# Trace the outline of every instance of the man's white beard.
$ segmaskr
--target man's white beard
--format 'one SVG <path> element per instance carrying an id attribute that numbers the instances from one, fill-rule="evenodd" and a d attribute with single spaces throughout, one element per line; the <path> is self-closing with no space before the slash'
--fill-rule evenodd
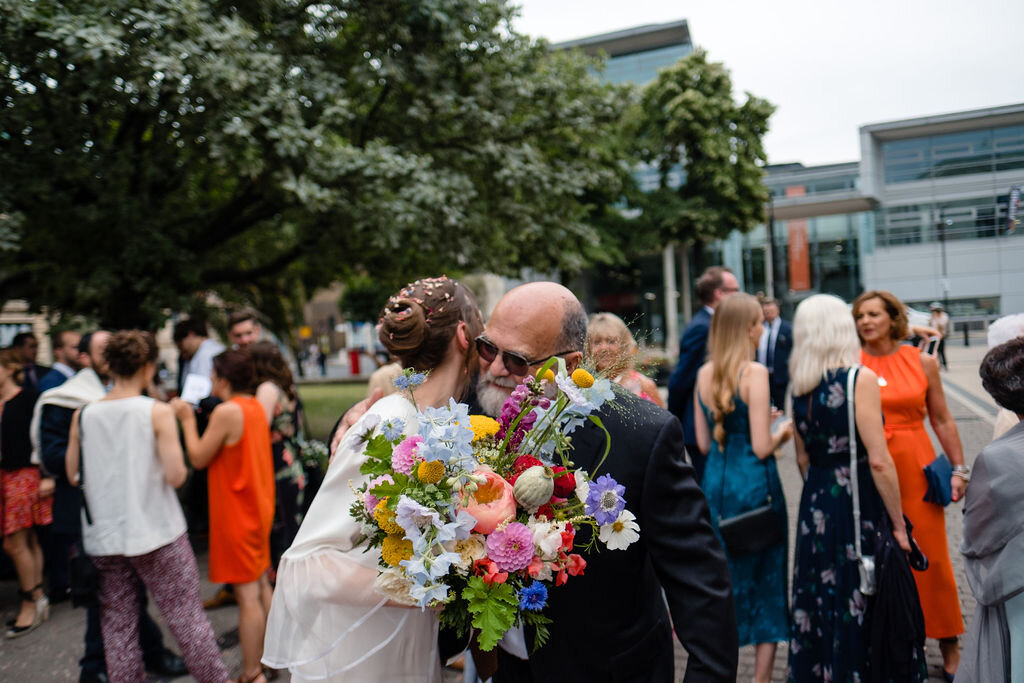
<path id="1" fill-rule="evenodd" d="M 476 393 L 477 400 L 484 413 L 496 419 L 500 416 L 504 403 L 508 399 L 510 392 L 501 387 L 513 389 L 518 385 L 511 377 L 495 377 L 488 371 L 480 378 Z"/>

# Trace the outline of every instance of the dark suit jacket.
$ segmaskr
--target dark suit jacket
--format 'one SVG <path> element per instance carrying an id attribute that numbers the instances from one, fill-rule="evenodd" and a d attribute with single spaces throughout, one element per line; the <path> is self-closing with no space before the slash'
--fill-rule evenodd
<path id="1" fill-rule="evenodd" d="M 74 410 L 56 405 L 43 405 L 40 416 L 40 455 L 44 468 L 56 478 L 53 511 L 53 530 L 58 533 L 78 535 L 80 531 L 81 494 L 77 488 L 71 485 L 66 476 L 66 453 Z"/>
<path id="2" fill-rule="evenodd" d="M 681 425 L 670 413 L 627 392 L 617 393 L 617 399 L 598 413 L 611 437 L 611 451 L 596 475 L 609 474 L 625 487 L 626 507 L 637 516 L 641 539 L 626 549 L 582 553 L 588 564 L 583 575 L 570 578 L 566 585 L 551 589 L 545 614 L 553 619 L 549 643 L 531 655 L 528 665 L 500 665 L 496 681 L 672 681 L 675 676 L 671 626 L 689 654 L 686 683 L 737 680 L 737 635 L 729 572 L 724 553 L 712 530 L 706 501 L 684 456 Z M 592 473 L 604 448 L 605 434 L 589 422 L 573 434 L 573 462 Z M 586 542 L 585 531 L 578 532 L 577 547 Z M 527 647 L 533 649 L 532 633 L 527 632 Z"/>
<path id="3" fill-rule="evenodd" d="M 776 339 L 773 361 L 770 368 L 772 384 L 786 386 L 789 382 L 789 364 L 793 343 L 792 323 L 782 319 Z"/>
<path id="4" fill-rule="evenodd" d="M 707 352 L 707 343 L 712 316 L 702 307 L 693 317 L 685 329 L 681 338 L 678 365 L 670 377 L 668 408 L 682 423 L 684 431 L 686 444 L 696 444 L 696 440 L 692 402 L 697 372 L 705 360 Z"/>
<path id="5" fill-rule="evenodd" d="M 25 389 L 29 389 L 36 394 L 40 393 L 39 387 L 39 383 L 42 378 L 51 371 L 51 367 L 43 365 L 33 364 L 33 369 L 35 376 L 35 382 L 32 382 L 27 370 L 24 372 L 22 386 Z"/>

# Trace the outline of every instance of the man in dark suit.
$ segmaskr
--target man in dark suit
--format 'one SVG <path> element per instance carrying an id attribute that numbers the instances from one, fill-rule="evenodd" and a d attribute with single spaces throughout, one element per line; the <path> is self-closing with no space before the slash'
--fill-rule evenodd
<path id="1" fill-rule="evenodd" d="M 722 298 L 739 291 L 738 281 L 729 269 L 721 266 L 713 266 L 706 269 L 696 282 L 696 293 L 703 306 L 693 317 L 685 329 L 681 338 L 678 363 L 669 380 L 669 390 L 668 409 L 683 423 L 685 446 L 696 473 L 698 483 L 702 480 L 706 456 L 702 454 L 697 444 L 694 422 L 693 398 L 697 372 L 706 359 L 708 337 L 713 313 Z"/>
<path id="2" fill-rule="evenodd" d="M 789 381 L 789 362 L 793 344 L 791 323 L 781 318 L 778 303 L 773 298 L 767 298 L 762 301 L 762 308 L 764 315 L 764 329 L 757 352 L 757 360 L 768 368 L 769 372 L 772 405 L 780 410 L 784 408 L 785 396 Z"/>
<path id="3" fill-rule="evenodd" d="M 550 593 L 545 614 L 553 619 L 549 642 L 524 660 L 502 650 L 495 681 L 673 681 L 674 675 L 672 628 L 689 655 L 685 681 L 735 681 L 737 664 L 737 636 L 729 572 L 723 552 L 711 528 L 706 501 L 683 454 L 683 434 L 678 420 L 660 408 L 623 391 L 599 413 L 611 438 L 611 450 L 600 470 L 624 485 L 627 508 L 638 517 L 641 539 L 624 550 L 584 553 L 586 571 Z M 553 282 L 534 282 L 512 289 L 498 302 L 477 345 L 481 353 L 481 372 L 476 398 L 485 411 L 497 415 L 512 389 L 551 355 L 562 356 L 571 370 L 581 361 L 587 321 L 583 308 L 569 290 Z M 573 434 L 573 462 L 592 473 L 605 448 L 605 433 L 589 422 Z M 532 646 L 532 634 L 526 633 L 526 645 Z M 577 547 L 586 542 L 580 535 Z"/>
<path id="4" fill-rule="evenodd" d="M 22 388 L 38 394 L 39 388 L 39 381 L 52 369 L 48 366 L 36 365 L 36 359 L 38 348 L 38 341 L 32 332 L 22 332 L 15 335 L 12 341 L 11 348 L 15 349 L 20 355 L 23 363 L 23 375 Z"/>

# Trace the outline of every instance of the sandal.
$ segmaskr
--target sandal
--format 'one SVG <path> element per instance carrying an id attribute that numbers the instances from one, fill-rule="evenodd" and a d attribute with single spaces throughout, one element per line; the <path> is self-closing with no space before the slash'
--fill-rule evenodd
<path id="1" fill-rule="evenodd" d="M 29 625 L 23 626 L 17 626 L 17 616 L 8 623 L 8 628 L 5 634 L 6 639 L 13 639 L 26 635 L 40 626 L 49 617 L 49 605 L 48 600 L 45 595 L 37 600 L 32 597 L 33 591 L 43 588 L 41 584 L 28 591 L 19 590 L 18 593 L 23 602 L 35 603 L 35 610 L 32 621 Z"/>

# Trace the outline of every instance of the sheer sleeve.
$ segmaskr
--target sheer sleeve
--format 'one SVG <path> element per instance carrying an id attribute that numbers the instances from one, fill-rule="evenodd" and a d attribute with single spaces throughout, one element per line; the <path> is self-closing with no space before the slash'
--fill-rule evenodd
<path id="1" fill-rule="evenodd" d="M 263 662 L 273 668 L 290 670 L 299 679 L 378 680 L 432 680 L 437 658 L 436 643 L 437 620 L 433 612 L 384 606 L 387 599 L 374 591 L 380 550 L 367 551 L 355 545 L 361 536 L 360 524 L 349 515 L 349 508 L 356 499 L 351 486 L 358 487 L 367 478 L 358 471 L 365 458 L 361 435 L 382 419 L 402 418 L 408 434 L 415 430 L 415 408 L 404 398 L 393 396 L 381 400 L 346 434 L 292 545 L 281 559 L 266 631 Z"/>

